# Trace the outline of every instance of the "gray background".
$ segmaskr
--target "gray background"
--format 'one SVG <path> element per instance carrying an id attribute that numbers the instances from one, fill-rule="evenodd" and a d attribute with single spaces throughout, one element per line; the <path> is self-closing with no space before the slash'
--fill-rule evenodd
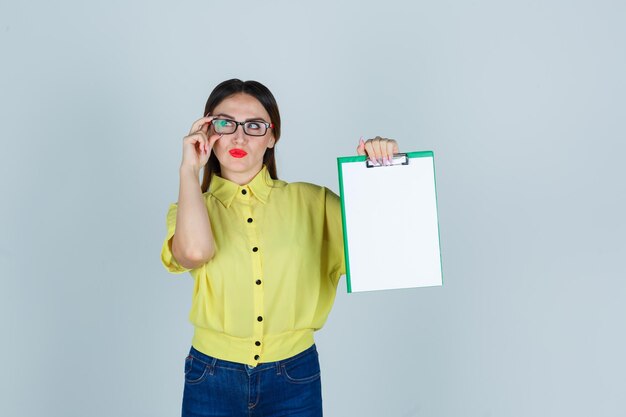
<path id="1" fill-rule="evenodd" d="M 328 416 L 610 416 L 626 413 L 625 258 L 625 214 L 626 8 L 620 1 L 254 2 L 60 2 L 4 0 L 0 5 L 0 179 L 1 183 L 0 296 L 0 416 L 172 416 L 180 414 L 183 362 L 193 333 L 187 317 L 193 280 L 187 275 L 168 275 L 158 261 L 168 203 L 176 200 L 182 137 L 202 111 L 207 95 L 218 82 L 231 77 L 261 80 L 275 93 L 282 111 L 284 130 L 278 149 L 279 175 L 286 180 L 314 182 L 337 190 L 336 157 L 353 154 L 360 135 L 396 137 L 404 151 L 434 149 L 437 163 L 444 287 L 347 295 L 343 279 L 334 310 L 317 339 L 322 361 L 325 410 Z M 385 213 L 376 221 L 384 234 Z"/>

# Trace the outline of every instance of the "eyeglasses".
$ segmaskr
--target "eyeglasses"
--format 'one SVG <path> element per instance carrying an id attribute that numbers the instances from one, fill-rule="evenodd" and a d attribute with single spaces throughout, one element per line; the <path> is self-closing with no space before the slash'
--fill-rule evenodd
<path id="1" fill-rule="evenodd" d="M 228 119 L 213 119 L 211 122 L 216 133 L 221 134 L 231 134 L 235 133 L 239 125 L 243 126 L 244 133 L 250 136 L 264 136 L 266 133 L 268 128 L 273 128 L 274 124 L 261 121 L 252 121 L 240 122 Z"/>

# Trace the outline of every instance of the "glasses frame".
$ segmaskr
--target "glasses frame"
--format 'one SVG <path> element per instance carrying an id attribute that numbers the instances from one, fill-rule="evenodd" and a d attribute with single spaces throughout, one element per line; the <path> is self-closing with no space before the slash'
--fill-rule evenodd
<path id="1" fill-rule="evenodd" d="M 222 133 L 222 135 L 228 135 L 236 133 L 237 129 L 242 126 L 244 133 L 249 136 L 260 137 L 265 136 L 268 130 L 274 127 L 274 123 L 270 123 L 260 120 L 252 120 L 241 122 L 235 120 L 223 118 L 216 118 L 211 120 L 211 124 L 215 131 L 215 123 L 221 120 L 231 122 L 235 124 L 235 129 L 230 133 Z M 254 134 L 248 133 L 246 126 L 249 123 L 255 123 L 265 125 L 266 131 L 262 134 Z"/>

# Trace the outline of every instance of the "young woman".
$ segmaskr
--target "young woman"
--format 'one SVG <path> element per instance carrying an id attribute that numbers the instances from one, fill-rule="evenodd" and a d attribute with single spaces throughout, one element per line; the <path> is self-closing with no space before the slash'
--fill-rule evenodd
<path id="1" fill-rule="evenodd" d="M 182 416 L 322 416 L 322 407 L 319 363 L 312 333 L 322 327 L 332 307 L 339 278 L 344 272 L 342 229 L 339 197 L 326 188 L 306 183 L 287 183 L 277 178 L 274 148 L 280 137 L 281 122 L 277 104 L 271 92 L 259 82 L 233 79 L 219 84 L 208 97 L 203 118 L 194 122 L 188 136 L 184 137 L 178 204 L 171 204 L 167 217 L 167 232 L 162 251 L 162 261 L 167 270 L 174 273 L 190 272 L 195 280 L 190 318 L 195 328 L 191 349 L 185 361 L 185 384 Z M 357 152 L 383 164 L 398 150 L 396 141 L 377 138 L 358 143 Z M 204 168 L 202 185 L 197 181 Z"/>

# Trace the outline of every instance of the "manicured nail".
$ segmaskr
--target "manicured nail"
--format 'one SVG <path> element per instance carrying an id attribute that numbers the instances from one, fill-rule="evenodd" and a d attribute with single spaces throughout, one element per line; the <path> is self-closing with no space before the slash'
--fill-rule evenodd
<path id="1" fill-rule="evenodd" d="M 388 166 L 390 165 L 390 161 L 386 158 L 384 158 L 383 157 L 382 162 L 384 166 Z"/>
<path id="2" fill-rule="evenodd" d="M 373 166 L 380 166 L 380 165 L 377 160 L 373 157 L 370 157 L 370 161 Z"/>
<path id="3" fill-rule="evenodd" d="M 364 145 L 365 143 L 362 135 L 360 138 L 360 145 Z"/>

